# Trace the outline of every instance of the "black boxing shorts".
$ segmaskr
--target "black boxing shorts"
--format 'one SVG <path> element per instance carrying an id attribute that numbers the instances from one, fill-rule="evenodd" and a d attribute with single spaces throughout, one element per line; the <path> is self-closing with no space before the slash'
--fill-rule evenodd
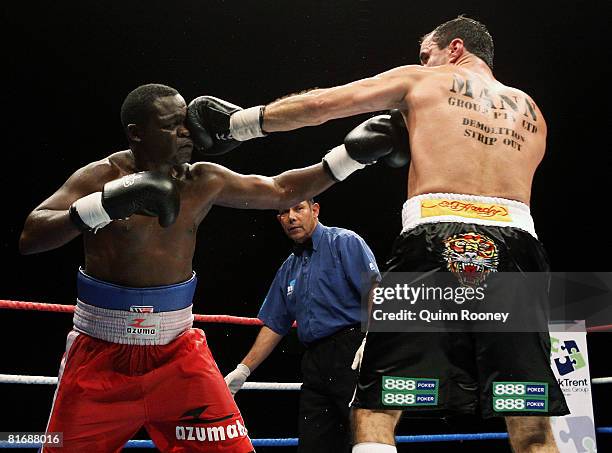
<path id="1" fill-rule="evenodd" d="M 358 382 L 352 406 L 356 408 L 401 410 L 408 416 L 443 416 L 480 413 L 484 418 L 500 416 L 557 416 L 569 413 L 564 397 L 550 366 L 550 338 L 547 332 L 368 332 Z M 504 199 L 448 194 L 428 194 L 412 198 L 406 202 L 403 212 L 404 230 L 395 242 L 391 257 L 387 264 L 386 272 L 426 272 L 435 270 L 453 272 L 466 266 L 465 256 L 481 256 L 480 264 L 471 267 L 470 272 L 549 272 L 549 265 L 545 251 L 536 237 L 528 206 L 518 202 Z"/>

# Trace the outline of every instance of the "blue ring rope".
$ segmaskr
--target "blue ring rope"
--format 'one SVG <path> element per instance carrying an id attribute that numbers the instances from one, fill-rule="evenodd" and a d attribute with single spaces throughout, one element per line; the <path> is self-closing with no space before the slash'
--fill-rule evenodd
<path id="1" fill-rule="evenodd" d="M 499 433 L 472 433 L 450 434 L 410 435 L 396 436 L 396 443 L 435 442 L 466 441 L 495 440 L 508 439 L 508 434 L 504 432 Z M 276 438 L 263 439 L 252 439 L 253 447 L 281 447 L 298 446 L 298 438 Z M 131 440 L 126 443 L 125 448 L 145 448 L 149 449 L 155 447 L 151 440 Z M 39 443 L 33 443 L 16 445 L 5 441 L 0 441 L 0 449 L 5 448 L 38 448 L 42 445 Z M 602 434 L 612 434 L 612 426 L 608 427 L 600 427 L 596 429 L 597 433 Z"/>

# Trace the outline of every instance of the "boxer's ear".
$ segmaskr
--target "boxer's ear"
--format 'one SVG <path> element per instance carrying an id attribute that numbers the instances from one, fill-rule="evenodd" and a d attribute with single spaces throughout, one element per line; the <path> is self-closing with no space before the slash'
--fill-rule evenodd
<path id="1" fill-rule="evenodd" d="M 129 140 L 133 142 L 140 142 L 142 141 L 141 134 L 140 130 L 136 124 L 129 124 L 126 128 L 126 132 Z"/>
<path id="2" fill-rule="evenodd" d="M 464 53 L 465 48 L 462 38 L 454 38 L 448 46 L 449 51 L 450 55 L 449 58 L 449 62 L 453 63 L 459 59 Z"/>

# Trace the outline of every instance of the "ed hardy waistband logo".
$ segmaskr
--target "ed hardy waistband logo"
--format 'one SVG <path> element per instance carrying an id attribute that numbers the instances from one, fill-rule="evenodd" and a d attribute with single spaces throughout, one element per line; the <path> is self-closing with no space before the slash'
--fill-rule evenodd
<path id="1" fill-rule="evenodd" d="M 236 420 L 232 424 L 211 427 L 187 426 L 176 426 L 176 438 L 177 440 L 218 442 L 239 437 L 245 437 L 248 433 L 245 427 L 240 420 Z"/>
<path id="2" fill-rule="evenodd" d="M 452 215 L 470 218 L 477 218 L 508 222 L 512 221 L 508 208 L 506 206 L 486 203 L 470 202 L 465 202 L 456 200 L 438 199 L 421 200 L 421 218 L 427 217 Z"/>

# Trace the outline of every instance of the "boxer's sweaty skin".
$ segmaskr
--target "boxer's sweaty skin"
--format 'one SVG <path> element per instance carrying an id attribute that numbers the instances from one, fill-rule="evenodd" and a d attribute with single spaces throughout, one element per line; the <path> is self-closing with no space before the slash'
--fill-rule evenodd
<path id="1" fill-rule="evenodd" d="M 545 148 L 546 126 L 541 113 L 531 98 L 518 90 L 504 86 L 493 78 L 456 66 L 446 65 L 435 69 L 435 73 L 422 78 L 415 86 L 406 102 L 408 106 L 407 123 L 410 133 L 412 161 L 408 179 L 408 196 L 430 193 L 461 193 L 500 197 L 519 201 L 529 204 L 532 179 L 536 169 L 542 159 Z"/>
<path id="2" fill-rule="evenodd" d="M 192 143 L 184 126 L 186 107 L 184 100 L 178 95 L 161 99 L 156 105 L 156 111 L 142 134 L 148 142 L 147 148 L 140 148 L 140 152 L 128 150 L 115 153 L 76 171 L 65 184 L 39 206 L 28 216 L 20 241 L 21 253 L 35 253 L 56 248 L 77 237 L 80 233 L 70 220 L 67 210 L 74 201 L 88 194 L 102 190 L 105 183 L 138 171 L 153 170 L 165 172 L 178 180 L 181 200 L 180 213 L 175 223 L 167 228 L 161 228 L 156 217 L 134 215 L 124 220 L 115 220 L 95 233 L 84 232 L 85 272 L 93 277 L 116 284 L 133 287 L 161 286 L 181 282 L 191 278 L 197 229 L 213 205 L 250 209 L 281 209 L 317 195 L 334 183 L 321 164 L 285 172 L 274 177 L 237 174 L 219 165 L 202 162 L 187 164 L 191 157 Z"/>
<path id="3" fill-rule="evenodd" d="M 403 66 L 372 77 L 329 89 L 319 89 L 303 94 L 283 98 L 266 106 L 261 126 L 264 132 L 286 131 L 306 126 L 317 125 L 332 119 L 389 109 L 401 109 L 409 132 L 411 159 L 408 177 L 408 197 L 429 193 L 454 193 L 507 198 L 529 204 L 533 176 L 545 152 L 546 126 L 543 116 L 533 100 L 526 94 L 496 81 L 491 70 L 484 61 L 469 52 L 460 38 L 454 38 L 443 50 L 432 40 L 433 31 L 422 42 L 420 52 L 421 66 Z M 373 442 L 390 446 L 395 444 L 394 431 L 402 410 L 384 410 L 356 409 L 353 414 L 355 444 Z M 508 416 L 508 431 L 513 447 L 542 451 L 556 451 L 548 417 L 528 417 L 518 420 Z M 533 439 L 533 432 L 542 433 L 542 438 Z"/>
<path id="4" fill-rule="evenodd" d="M 307 93 L 282 99 L 266 106 L 263 127 L 266 133 L 319 124 L 331 119 L 380 110 L 398 108 L 403 112 L 410 135 L 411 159 L 408 181 L 408 197 L 426 193 L 445 192 L 501 197 L 529 204 L 532 178 L 545 152 L 546 125 L 541 112 L 532 99 L 520 90 L 505 86 L 496 80 L 487 65 L 469 52 L 454 59 L 449 48 L 442 50 L 427 37 L 422 44 L 420 54 L 423 66 L 405 66 L 393 69 L 377 76 L 334 88 L 313 90 Z"/>

